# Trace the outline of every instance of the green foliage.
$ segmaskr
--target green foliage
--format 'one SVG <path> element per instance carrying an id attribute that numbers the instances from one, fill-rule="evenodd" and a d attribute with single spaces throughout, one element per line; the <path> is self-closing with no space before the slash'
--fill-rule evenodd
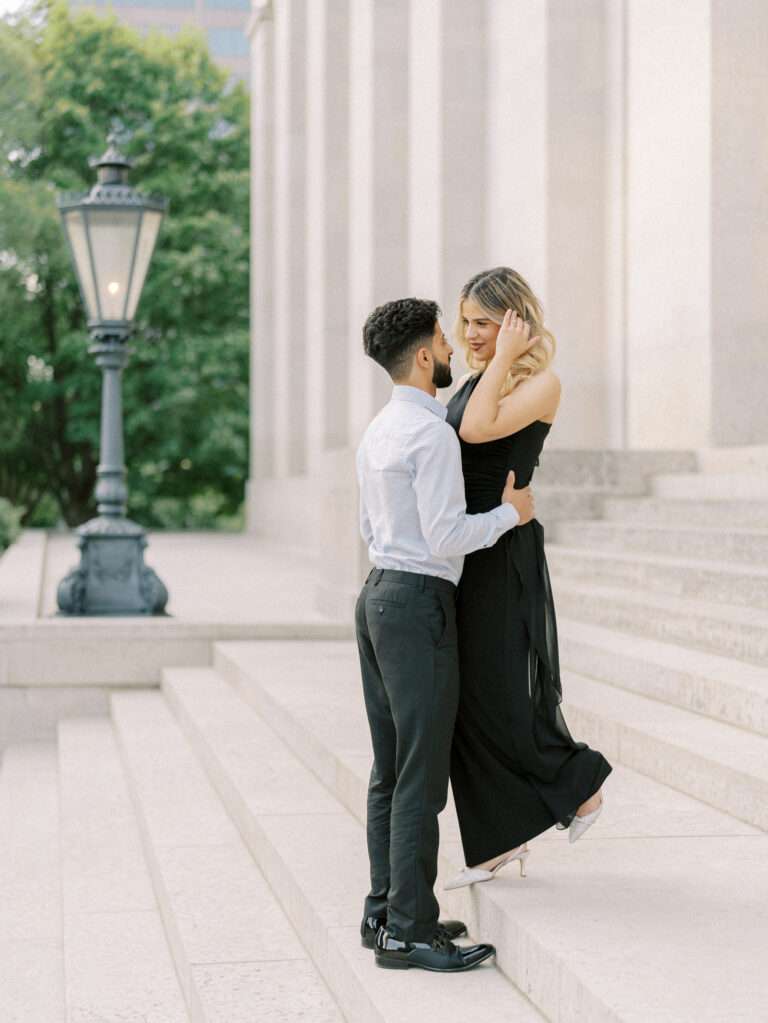
<path id="1" fill-rule="evenodd" d="M 16 508 L 8 501 L 0 496 L 0 553 L 13 542 L 20 533 L 20 525 L 23 514 L 23 509 Z"/>
<path id="2" fill-rule="evenodd" d="M 228 86 L 225 73 L 211 62 L 199 33 L 188 31 L 171 40 L 155 34 L 144 39 L 115 20 L 69 11 L 60 0 L 43 0 L 12 25 L 0 22 L 0 337 L 0 405 L 4 412 L 0 441 L 0 494 L 26 509 L 26 522 L 52 517 L 52 497 L 70 526 L 94 515 L 101 377 L 88 350 L 83 309 L 55 207 L 56 191 L 88 191 L 95 178 L 88 160 L 104 152 L 108 131 L 117 131 L 119 147 L 134 163 L 130 181 L 143 191 L 163 194 L 171 200 L 139 306 L 130 360 L 123 376 L 129 513 L 148 526 L 209 526 L 237 521 L 248 457 L 248 97 L 242 85 Z"/>

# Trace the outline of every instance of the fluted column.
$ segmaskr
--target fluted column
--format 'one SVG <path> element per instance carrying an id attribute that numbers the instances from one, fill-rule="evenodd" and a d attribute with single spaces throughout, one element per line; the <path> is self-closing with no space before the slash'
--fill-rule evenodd
<path id="1" fill-rule="evenodd" d="M 708 444 L 710 415 L 711 337 L 710 261 L 711 257 L 711 41 L 709 0 L 689 0 L 684 4 L 670 4 L 662 0 L 627 0 L 627 159 L 626 296 L 628 403 L 628 443 L 630 447 L 688 447 Z"/>
<path id="2" fill-rule="evenodd" d="M 275 158 L 273 187 L 274 221 L 273 317 L 269 326 L 271 351 L 274 362 L 275 412 L 275 473 L 279 478 L 303 474 L 307 467 L 306 422 L 307 418 L 306 291 L 306 0 L 278 0 L 274 5 L 274 147 Z"/>
<path id="3" fill-rule="evenodd" d="M 606 3 L 606 100 L 605 171 L 604 267 L 603 272 L 605 302 L 603 322 L 606 344 L 605 380 L 606 384 L 605 403 L 606 427 L 605 446 L 616 449 L 626 448 L 628 441 L 628 396 L 626 316 L 626 195 L 627 177 L 626 154 L 626 99 L 627 29 L 626 2 Z"/>
<path id="4" fill-rule="evenodd" d="M 547 0 L 488 0 L 487 46 L 485 56 L 488 70 L 487 199 L 485 210 L 487 236 L 486 261 L 489 267 L 502 264 L 517 268 L 539 294 L 547 294 L 547 243 L 548 233 L 547 184 L 548 174 L 547 151 Z"/>
<path id="5" fill-rule="evenodd" d="M 407 0 L 354 0 L 350 8 L 350 147 L 349 236 L 349 441 L 354 446 L 373 415 L 388 399 L 392 386 L 387 374 L 363 355 L 361 329 L 366 316 L 376 304 L 405 295 L 407 287 L 408 219 L 408 51 L 409 29 Z"/>
<path id="6" fill-rule="evenodd" d="M 304 334 L 307 356 L 307 446 L 310 470 L 317 467 L 324 452 L 347 443 L 349 407 L 347 370 L 348 316 L 348 267 L 349 121 L 348 102 L 349 80 L 349 0 L 314 0 L 307 7 L 306 105 L 306 315 Z"/>
<path id="7" fill-rule="evenodd" d="M 584 448 L 608 446 L 610 439 L 609 375 L 611 366 L 606 318 L 606 213 L 609 194 L 607 150 L 608 136 L 608 64 L 607 5 L 616 0 L 581 0 L 576 4 L 547 0 L 547 38 L 544 64 L 547 76 L 547 271 L 545 280 L 530 279 L 531 287 L 542 297 L 546 322 L 558 341 L 555 368 L 563 383 L 563 398 L 549 441 L 555 447 Z"/>
<path id="8" fill-rule="evenodd" d="M 409 284 L 411 293 L 438 300 L 444 309 L 443 326 L 449 336 L 455 319 L 459 289 L 468 277 L 485 266 L 486 151 L 487 103 L 486 18 L 484 5 L 471 0 L 412 0 L 410 13 L 409 214 Z M 454 362 L 458 368 L 458 349 Z"/>
<path id="9" fill-rule="evenodd" d="M 768 5 L 762 0 L 712 0 L 712 186 L 711 321 L 712 325 L 710 394 L 711 416 L 710 440 L 711 444 L 768 444 L 768 404 L 765 400 L 768 359 L 768 288 L 765 281 L 768 262 L 768 133 Z"/>
<path id="10" fill-rule="evenodd" d="M 271 350 L 272 299 L 273 229 L 272 205 L 273 191 L 273 31 L 271 2 L 255 4 L 248 28 L 251 46 L 251 187 L 250 225 L 251 229 L 250 320 L 251 355 L 250 364 L 250 477 L 248 491 L 249 523 L 254 526 L 251 515 L 254 493 L 261 480 L 274 474 L 274 424 L 273 383 L 275 360 Z"/>

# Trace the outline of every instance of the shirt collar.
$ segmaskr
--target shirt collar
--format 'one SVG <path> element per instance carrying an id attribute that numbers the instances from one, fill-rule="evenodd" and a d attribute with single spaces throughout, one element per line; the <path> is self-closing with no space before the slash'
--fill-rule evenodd
<path id="1" fill-rule="evenodd" d="M 419 388 L 408 385 L 393 385 L 392 400 L 407 401 L 417 404 L 431 411 L 443 420 L 447 418 L 447 408 L 440 402 L 436 398 Z"/>

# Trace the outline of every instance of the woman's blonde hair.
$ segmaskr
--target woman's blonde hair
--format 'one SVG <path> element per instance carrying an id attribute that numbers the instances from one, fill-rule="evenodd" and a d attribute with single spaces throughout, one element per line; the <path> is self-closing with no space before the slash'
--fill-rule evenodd
<path id="1" fill-rule="evenodd" d="M 461 291 L 455 337 L 462 349 L 466 363 L 472 371 L 485 369 L 485 362 L 477 358 L 468 346 L 462 312 L 462 303 L 467 299 L 474 300 L 484 311 L 490 320 L 501 324 L 507 309 L 513 309 L 525 320 L 531 324 L 530 337 L 539 335 L 540 339 L 533 347 L 514 362 L 504 382 L 500 397 L 507 395 L 524 379 L 544 370 L 554 358 L 556 347 L 555 337 L 543 326 L 543 308 L 526 281 L 514 270 L 508 267 L 497 267 L 477 274 L 468 281 Z"/>

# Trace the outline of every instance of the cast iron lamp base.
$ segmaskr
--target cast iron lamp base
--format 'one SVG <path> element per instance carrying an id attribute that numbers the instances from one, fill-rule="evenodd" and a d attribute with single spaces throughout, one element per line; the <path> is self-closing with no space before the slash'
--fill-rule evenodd
<path id="1" fill-rule="evenodd" d="M 60 613 L 70 615 L 164 615 L 169 592 L 154 570 L 144 564 L 143 553 L 147 543 L 144 529 L 136 523 L 123 517 L 99 515 L 76 529 L 81 556 L 80 564 L 71 570 L 58 585 L 57 598 Z"/>

